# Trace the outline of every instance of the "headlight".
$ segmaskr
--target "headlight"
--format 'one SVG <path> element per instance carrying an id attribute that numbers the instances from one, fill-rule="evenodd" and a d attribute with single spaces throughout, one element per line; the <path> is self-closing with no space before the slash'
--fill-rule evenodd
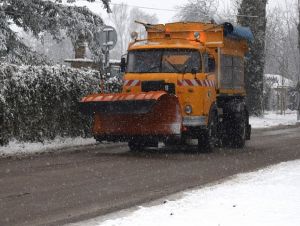
<path id="1" fill-rule="evenodd" d="M 185 113 L 187 114 L 191 114 L 192 112 L 192 106 L 188 105 L 186 105 L 185 108 Z"/>

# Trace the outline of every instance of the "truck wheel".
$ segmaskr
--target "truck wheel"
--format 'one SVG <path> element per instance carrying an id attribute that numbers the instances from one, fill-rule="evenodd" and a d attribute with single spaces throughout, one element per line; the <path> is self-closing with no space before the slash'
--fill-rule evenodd
<path id="1" fill-rule="evenodd" d="M 158 146 L 158 141 L 150 138 L 151 139 L 146 140 L 142 139 L 133 139 L 128 142 L 128 145 L 129 147 L 132 152 L 141 151 L 145 150 L 148 147 L 153 147 L 157 148 Z"/>
<path id="2" fill-rule="evenodd" d="M 233 126 L 231 135 L 232 147 L 237 148 L 243 148 L 245 145 L 246 137 L 247 133 L 247 129 L 246 122 L 244 114 L 239 120 L 236 120 Z"/>
<path id="3" fill-rule="evenodd" d="M 169 146 L 175 146 L 186 145 L 186 141 L 185 138 L 182 137 L 178 138 L 174 137 L 176 138 L 169 138 L 163 141 L 163 142 L 166 147 Z"/>
<path id="4" fill-rule="evenodd" d="M 128 142 L 128 146 L 130 150 L 130 151 L 134 152 L 141 151 L 145 149 L 145 147 L 142 142 L 136 139 L 133 139 Z"/>
<path id="5" fill-rule="evenodd" d="M 202 134 L 200 136 L 198 139 L 198 151 L 203 152 L 212 152 L 216 145 L 218 141 L 218 117 L 216 112 L 213 112 L 209 121 L 209 123 L 206 131 Z"/>

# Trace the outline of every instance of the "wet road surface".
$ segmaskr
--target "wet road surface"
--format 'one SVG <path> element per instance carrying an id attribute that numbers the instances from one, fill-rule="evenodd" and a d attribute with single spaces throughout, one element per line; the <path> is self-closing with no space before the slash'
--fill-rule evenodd
<path id="1" fill-rule="evenodd" d="M 257 130 L 253 132 L 252 140 L 247 143 L 244 149 L 218 149 L 212 154 L 197 154 L 192 147 L 184 148 L 164 148 L 157 150 L 151 150 L 138 153 L 130 153 L 126 145 L 112 145 L 105 148 L 94 145 L 78 148 L 73 151 L 36 155 L 19 158 L 12 158 L 0 159 L 0 225 L 6 226 L 15 225 L 61 225 L 98 216 L 151 201 L 176 192 L 213 182 L 236 174 L 255 170 L 259 168 L 285 161 L 300 159 L 300 127 L 288 127 L 273 129 Z"/>

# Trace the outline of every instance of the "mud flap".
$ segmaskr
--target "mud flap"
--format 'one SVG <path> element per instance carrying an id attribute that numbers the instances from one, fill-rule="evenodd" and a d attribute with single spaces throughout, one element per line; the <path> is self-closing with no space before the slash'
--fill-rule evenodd
<path id="1" fill-rule="evenodd" d="M 151 92 L 134 94 L 128 94 L 124 93 L 118 94 L 96 94 L 83 98 L 80 104 L 80 108 L 83 113 L 94 115 L 94 121 L 93 130 L 94 136 L 101 137 L 102 140 L 127 140 L 133 137 L 167 137 L 181 134 L 182 120 L 181 112 L 178 98 L 174 95 L 170 95 L 163 91 L 155 91 Z"/>

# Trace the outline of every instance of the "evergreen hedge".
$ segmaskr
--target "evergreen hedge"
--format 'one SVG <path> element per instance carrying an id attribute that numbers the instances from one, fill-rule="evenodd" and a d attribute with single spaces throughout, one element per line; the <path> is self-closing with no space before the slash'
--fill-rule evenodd
<path id="1" fill-rule="evenodd" d="M 45 140 L 53 139 L 57 136 L 66 137 L 75 137 L 79 136 L 86 137 L 90 136 L 90 130 L 91 118 L 81 114 L 78 109 L 79 106 L 78 101 L 84 96 L 91 93 L 99 92 L 100 86 L 100 75 L 98 71 L 77 69 L 61 66 L 20 66 L 9 64 L 0 64 L 0 128 L 1 132 L 0 137 L 0 145 L 6 144 L 10 140 L 15 139 L 19 141 L 34 142 L 42 142 Z M 107 80 L 106 90 L 118 91 L 120 87 L 120 80 L 115 78 Z"/>

